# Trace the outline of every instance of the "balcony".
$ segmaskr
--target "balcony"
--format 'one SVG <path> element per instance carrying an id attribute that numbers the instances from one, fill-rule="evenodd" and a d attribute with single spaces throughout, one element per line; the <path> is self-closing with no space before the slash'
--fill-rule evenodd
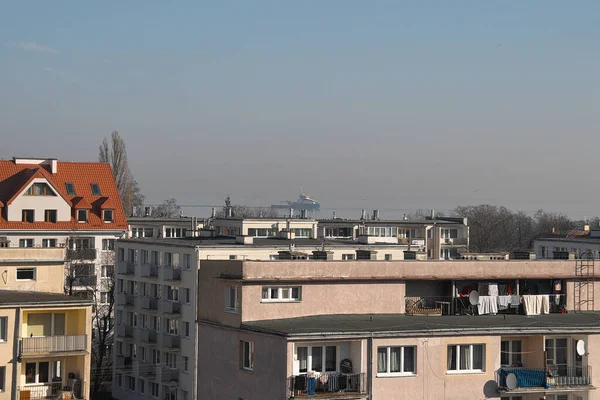
<path id="1" fill-rule="evenodd" d="M 144 361 L 140 360 L 136 363 L 138 363 L 138 372 L 140 376 L 147 377 L 152 377 L 156 376 L 156 372 L 157 366 L 147 361 Z"/>
<path id="2" fill-rule="evenodd" d="M 163 270 L 163 276 L 165 281 L 181 281 L 181 270 L 179 267 L 171 266 L 165 266 Z"/>
<path id="3" fill-rule="evenodd" d="M 95 287 L 97 284 L 97 276 L 95 275 L 88 275 L 84 276 L 75 276 L 71 279 L 73 279 L 73 286 L 78 286 Z"/>
<path id="4" fill-rule="evenodd" d="M 348 396 L 358 396 L 366 393 L 366 377 L 365 373 L 345 374 L 335 372 L 333 373 L 323 373 L 311 377 L 305 374 L 293 376 L 289 378 L 289 389 L 293 398 L 314 397 L 325 399 L 354 398 Z"/>
<path id="5" fill-rule="evenodd" d="M 63 392 L 72 392 L 75 396 L 75 398 L 80 399 L 84 398 L 82 393 L 86 393 L 87 387 L 87 383 L 76 379 L 73 387 L 63 382 L 56 382 L 44 384 L 28 384 L 25 386 L 18 387 L 18 393 L 16 398 L 21 399 L 37 400 L 48 399 L 58 399 L 62 391 Z"/>
<path id="6" fill-rule="evenodd" d="M 172 350 L 176 349 L 180 349 L 181 344 L 181 340 L 179 336 L 176 336 L 168 334 L 163 334 L 162 342 L 164 347 L 165 347 Z"/>
<path id="7" fill-rule="evenodd" d="M 452 315 L 453 307 L 453 297 L 449 296 L 434 296 L 432 297 L 405 297 L 405 311 L 406 315 L 432 315 L 436 316 L 447 315 Z"/>
<path id="8" fill-rule="evenodd" d="M 132 357 L 126 357 L 122 355 L 117 355 L 116 360 L 116 365 L 118 369 L 125 371 L 131 371 L 133 362 Z"/>
<path id="9" fill-rule="evenodd" d="M 499 389 L 502 394 L 516 394 L 540 391 L 575 389 L 577 388 L 582 389 L 591 388 L 592 376 L 592 371 L 591 366 L 575 367 L 562 367 L 552 366 L 546 369 L 542 368 L 502 368 L 496 372 L 496 379 Z M 507 386 L 507 377 L 512 374 L 516 377 L 516 385 L 515 389 L 509 390 Z"/>
<path id="10" fill-rule="evenodd" d="M 137 331 L 139 331 L 140 341 L 145 343 L 152 344 L 156 344 L 157 342 L 157 336 L 158 336 L 157 332 L 149 329 L 143 329 L 141 328 Z"/>
<path id="11" fill-rule="evenodd" d="M 87 335 L 77 335 L 73 336 L 56 336 L 34 337 L 22 338 L 20 341 L 20 352 L 22 356 L 27 356 L 52 353 L 82 352 L 87 350 Z"/>
<path id="12" fill-rule="evenodd" d="M 164 367 L 161 370 L 161 382 L 166 383 L 177 384 L 179 381 L 179 371 L 177 370 L 172 369 Z"/>
<path id="13" fill-rule="evenodd" d="M 176 301 L 164 300 L 162 304 L 163 313 L 173 316 L 177 316 L 181 314 L 181 303 Z"/>
<path id="14" fill-rule="evenodd" d="M 141 308 L 147 310 L 152 310 L 156 311 L 158 308 L 158 301 L 156 298 L 146 297 L 141 297 L 140 300 Z"/>
<path id="15" fill-rule="evenodd" d="M 134 307 L 135 303 L 135 298 L 133 295 L 129 295 L 124 293 L 118 293 L 117 296 L 117 305 L 119 305 L 127 307 Z"/>
<path id="16" fill-rule="evenodd" d="M 133 338 L 133 327 L 131 326 L 120 324 L 121 325 L 117 325 L 117 336 L 124 338 Z"/>
<path id="17" fill-rule="evenodd" d="M 467 246 L 467 238 L 440 238 L 440 244 L 443 246 Z"/>
<path id="18" fill-rule="evenodd" d="M 66 249 L 66 258 L 68 261 L 77 260 L 87 260 L 94 261 L 97 257 L 97 249 L 93 248 L 88 249 Z"/>
<path id="19" fill-rule="evenodd" d="M 117 264 L 117 273 L 120 275 L 135 275 L 135 264 L 132 262 L 128 262 L 122 261 Z"/>
<path id="20" fill-rule="evenodd" d="M 149 264 L 143 264 L 141 268 L 141 276 L 145 278 L 158 278 L 158 266 Z"/>

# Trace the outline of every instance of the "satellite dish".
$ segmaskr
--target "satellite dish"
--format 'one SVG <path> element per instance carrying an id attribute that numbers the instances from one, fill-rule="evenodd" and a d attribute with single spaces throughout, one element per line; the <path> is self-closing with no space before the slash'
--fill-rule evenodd
<path id="1" fill-rule="evenodd" d="M 469 301 L 471 305 L 478 305 L 479 303 L 479 293 L 475 290 L 473 290 L 469 295 Z"/>
<path id="2" fill-rule="evenodd" d="M 513 373 L 509 373 L 506 378 L 506 386 L 509 390 L 513 390 L 517 388 L 518 381 L 516 375 Z"/>
<path id="3" fill-rule="evenodd" d="M 576 344 L 576 350 L 578 355 L 583 356 L 586 354 L 585 343 L 583 340 L 578 340 Z"/>

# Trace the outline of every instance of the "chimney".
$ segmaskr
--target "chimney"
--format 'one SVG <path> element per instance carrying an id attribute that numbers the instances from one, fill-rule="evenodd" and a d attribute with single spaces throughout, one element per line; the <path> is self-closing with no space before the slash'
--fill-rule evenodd
<path id="1" fill-rule="evenodd" d="M 292 208 L 290 208 L 290 218 L 293 218 L 294 216 L 294 209 Z"/>
<path id="2" fill-rule="evenodd" d="M 217 208 L 213 207 L 211 209 L 211 218 L 215 218 L 216 216 L 216 209 Z"/>
<path id="3" fill-rule="evenodd" d="M 378 209 L 374 209 L 373 212 L 373 218 L 371 219 L 375 220 L 379 220 L 380 214 L 379 216 L 379 211 Z"/>
<path id="4" fill-rule="evenodd" d="M 152 207 L 150 206 L 146 206 L 145 208 L 144 217 L 150 217 L 152 213 Z"/>
<path id="5" fill-rule="evenodd" d="M 133 206 L 132 209 L 132 215 L 133 217 L 137 217 L 137 206 Z"/>
<path id="6" fill-rule="evenodd" d="M 337 218 L 335 209 L 333 212 L 333 219 L 336 219 Z"/>
<path id="7" fill-rule="evenodd" d="M 403 218 L 404 221 L 408 220 L 408 218 L 406 214 L 407 213 L 404 213 Z"/>
<path id="8" fill-rule="evenodd" d="M 362 209 L 361 212 L 361 218 L 359 219 L 363 220 L 366 220 L 366 209 Z"/>
<path id="9" fill-rule="evenodd" d="M 233 214 L 231 205 L 230 207 L 229 205 L 226 209 L 226 217 L 228 218 L 232 218 Z"/>
<path id="10" fill-rule="evenodd" d="M 433 208 L 431 211 L 431 219 L 435 219 L 435 211 Z"/>
<path id="11" fill-rule="evenodd" d="M 182 218 L 184 217 L 184 213 L 183 210 L 180 210 L 179 217 Z"/>

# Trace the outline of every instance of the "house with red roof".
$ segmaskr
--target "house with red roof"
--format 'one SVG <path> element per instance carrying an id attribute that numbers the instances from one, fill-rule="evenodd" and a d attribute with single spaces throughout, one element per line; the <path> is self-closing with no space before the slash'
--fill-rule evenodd
<path id="1" fill-rule="evenodd" d="M 110 166 L 106 163 L 92 162 L 66 162 L 55 159 L 14 158 L 10 160 L 0 160 L 0 247 L 67 247 L 66 256 L 67 265 L 78 265 L 71 273 L 69 290 L 86 298 L 90 293 L 90 287 L 102 291 L 98 278 L 112 273 L 114 262 L 114 240 L 125 236 L 129 228 Z M 101 294 L 97 298 L 106 297 Z"/>

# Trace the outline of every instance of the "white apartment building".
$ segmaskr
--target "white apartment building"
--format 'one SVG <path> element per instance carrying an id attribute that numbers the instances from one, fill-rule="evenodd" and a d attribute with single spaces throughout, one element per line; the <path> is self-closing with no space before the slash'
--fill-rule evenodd
<path id="1" fill-rule="evenodd" d="M 129 229 L 127 238 L 181 238 L 197 236 L 199 231 L 203 226 L 204 220 L 200 218 L 183 216 L 175 218 L 167 218 L 146 216 L 140 217 L 128 217 Z"/>
<path id="2" fill-rule="evenodd" d="M 544 259 L 552 259 L 556 257 L 562 257 L 566 251 L 576 258 L 580 258 L 585 254 L 591 254 L 596 259 L 600 259 L 600 230 L 591 230 L 588 224 L 582 230 L 572 230 L 563 235 L 555 234 L 548 235 L 535 239 L 533 245 L 537 258 Z"/>

